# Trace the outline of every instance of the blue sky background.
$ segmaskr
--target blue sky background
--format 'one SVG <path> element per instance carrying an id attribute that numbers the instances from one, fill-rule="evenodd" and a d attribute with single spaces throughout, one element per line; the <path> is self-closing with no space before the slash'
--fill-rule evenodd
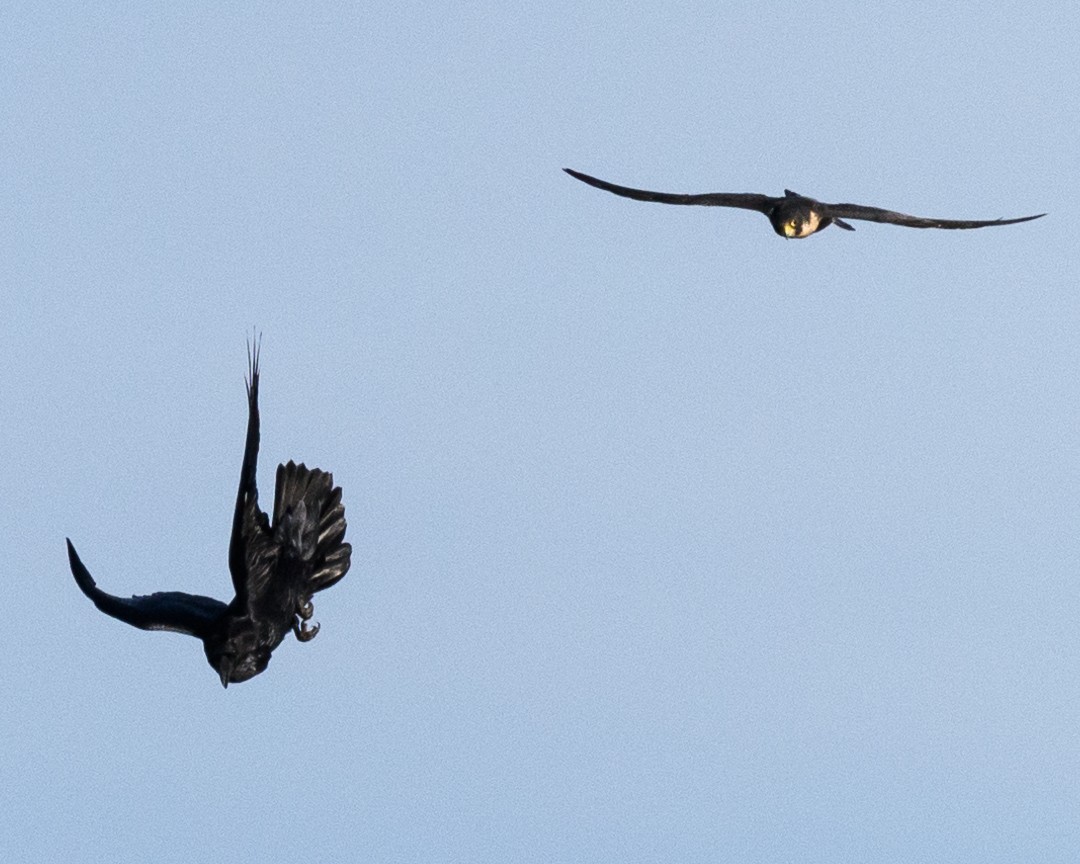
<path id="1" fill-rule="evenodd" d="M 0 443 L 8 619 L 1 635 L 0 858 L 6 861 L 346 861 L 488 862 L 1075 861 L 1080 853 L 1080 292 L 1075 221 L 1080 189 L 1080 7 L 1071 2 L 944 3 L 937 9 L 857 3 L 515 4 L 395 3 L 199 4 L 8 5 L 0 30 Z M 223 692 L 195 639 L 133 630 L 98 613 L 72 583 L 62 541 L 70 535 L 101 586 L 120 595 L 173 588 L 230 598 L 226 549 L 244 438 L 244 341 L 254 325 L 264 334 L 262 488 L 268 496 L 276 463 L 292 458 L 331 470 L 344 489 L 354 565 L 346 580 L 316 599 L 317 640 L 283 644 L 262 676 Z M 1038 223 L 958 234 L 871 225 L 785 242 L 755 213 L 628 202 L 568 179 L 564 165 L 628 185 L 671 191 L 797 192 L 933 216 L 980 219 L 1050 212 Z"/>

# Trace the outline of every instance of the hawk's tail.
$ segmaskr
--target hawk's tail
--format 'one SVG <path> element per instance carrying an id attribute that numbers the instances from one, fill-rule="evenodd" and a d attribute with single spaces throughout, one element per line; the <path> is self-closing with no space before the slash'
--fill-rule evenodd
<path id="1" fill-rule="evenodd" d="M 351 545 L 344 542 L 346 524 L 341 488 L 333 486 L 333 474 L 290 462 L 278 466 L 273 514 L 274 531 L 283 546 L 283 552 L 311 563 L 312 571 L 308 580 L 308 589 L 312 594 L 330 587 L 344 577 L 350 567 Z"/>

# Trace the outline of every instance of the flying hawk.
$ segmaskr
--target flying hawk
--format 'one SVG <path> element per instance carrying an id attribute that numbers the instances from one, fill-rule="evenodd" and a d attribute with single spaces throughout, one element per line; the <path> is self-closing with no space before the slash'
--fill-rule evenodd
<path id="1" fill-rule="evenodd" d="M 673 194 L 636 189 L 613 184 L 564 167 L 569 175 L 585 183 L 627 198 L 668 204 L 730 207 L 758 211 L 768 217 L 776 233 L 786 238 L 805 238 L 833 224 L 850 231 L 856 230 L 844 219 L 854 219 L 920 228 L 967 229 L 1013 224 L 1041 218 L 1045 214 L 1009 219 L 983 220 L 952 220 L 918 217 L 879 208 L 853 204 L 826 204 L 787 190 L 782 198 L 752 193 Z"/>

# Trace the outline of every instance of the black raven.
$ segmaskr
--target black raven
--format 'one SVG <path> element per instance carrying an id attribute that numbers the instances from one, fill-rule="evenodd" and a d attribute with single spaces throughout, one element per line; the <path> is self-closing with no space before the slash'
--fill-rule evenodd
<path id="1" fill-rule="evenodd" d="M 314 638 L 320 627 L 307 625 L 313 613 L 311 597 L 342 579 L 350 567 L 351 545 L 343 542 L 346 528 L 340 487 L 334 487 L 332 474 L 290 462 L 278 466 L 272 521 L 259 509 L 256 470 L 260 437 L 258 401 L 259 371 L 259 346 L 249 346 L 248 419 L 245 449 L 229 547 L 229 564 L 236 597 L 228 604 L 212 598 L 180 592 L 159 592 L 147 596 L 117 597 L 100 591 L 68 539 L 69 563 L 77 584 L 102 612 L 144 630 L 171 630 L 201 638 L 209 664 L 217 671 L 223 686 L 247 680 L 265 670 L 272 652 L 291 630 L 302 643 Z"/>

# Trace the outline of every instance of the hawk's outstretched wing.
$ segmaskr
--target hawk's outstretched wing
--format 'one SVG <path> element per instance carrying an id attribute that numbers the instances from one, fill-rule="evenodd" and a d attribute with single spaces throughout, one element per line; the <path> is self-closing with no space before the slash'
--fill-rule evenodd
<path id="1" fill-rule="evenodd" d="M 752 210 L 767 214 L 777 201 L 777 198 L 755 193 L 719 193 L 681 194 L 657 192 L 621 186 L 601 180 L 565 167 L 564 170 L 567 174 L 587 184 L 621 196 L 637 200 L 680 205 L 695 205 L 728 207 Z"/>
<path id="2" fill-rule="evenodd" d="M 969 229 L 1026 222 L 1041 218 L 1046 213 L 1017 218 L 989 220 L 956 220 L 919 217 L 875 207 L 845 203 L 837 204 L 827 204 L 821 203 L 820 207 L 822 215 L 834 219 L 852 219 L 899 225 L 913 228 Z"/>

